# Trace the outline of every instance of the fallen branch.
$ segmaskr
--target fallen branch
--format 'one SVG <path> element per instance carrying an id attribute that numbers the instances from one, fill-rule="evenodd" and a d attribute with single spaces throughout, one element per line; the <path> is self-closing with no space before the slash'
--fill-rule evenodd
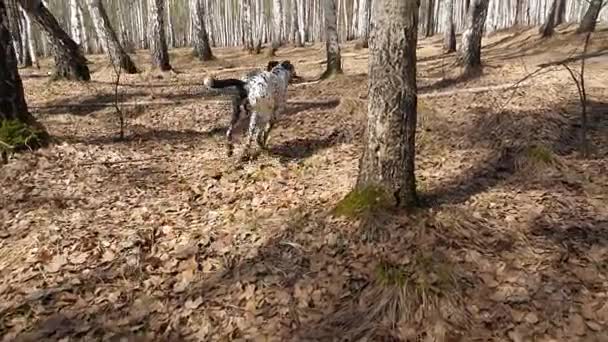
<path id="1" fill-rule="evenodd" d="M 133 163 L 144 162 L 154 160 L 158 160 L 164 158 L 159 156 L 160 157 L 154 157 L 138 159 L 129 160 L 113 161 L 105 161 L 91 162 L 79 164 L 76 165 L 79 166 L 85 166 L 102 165 L 109 166 L 107 165 L 112 165 L 129 163 Z"/>

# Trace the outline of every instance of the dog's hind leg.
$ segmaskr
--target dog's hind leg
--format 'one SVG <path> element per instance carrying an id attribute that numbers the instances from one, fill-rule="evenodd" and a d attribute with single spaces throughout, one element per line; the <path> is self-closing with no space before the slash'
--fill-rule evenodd
<path id="1" fill-rule="evenodd" d="M 234 127 L 239 120 L 240 116 L 241 105 L 243 101 L 241 97 L 234 97 L 232 100 L 232 105 L 233 109 L 229 126 L 226 132 L 227 146 L 227 155 L 232 157 L 233 151 L 233 144 L 232 140 Z"/>

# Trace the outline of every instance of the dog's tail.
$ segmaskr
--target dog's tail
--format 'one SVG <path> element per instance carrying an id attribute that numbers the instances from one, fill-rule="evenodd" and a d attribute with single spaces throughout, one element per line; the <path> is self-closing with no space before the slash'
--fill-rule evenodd
<path id="1" fill-rule="evenodd" d="M 239 91 L 243 91 L 245 86 L 245 82 L 241 80 L 237 79 L 216 79 L 212 77 L 206 77 L 204 80 L 204 85 L 210 88 L 219 89 L 230 87 L 236 87 Z"/>

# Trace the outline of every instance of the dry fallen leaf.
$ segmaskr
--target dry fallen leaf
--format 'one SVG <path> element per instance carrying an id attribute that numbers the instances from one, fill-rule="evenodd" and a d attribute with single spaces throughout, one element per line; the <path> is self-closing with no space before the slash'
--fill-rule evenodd
<path id="1" fill-rule="evenodd" d="M 65 255 L 61 254 L 56 254 L 45 267 L 45 270 L 50 273 L 55 273 L 61 270 L 62 267 L 67 264 L 68 261 Z"/>

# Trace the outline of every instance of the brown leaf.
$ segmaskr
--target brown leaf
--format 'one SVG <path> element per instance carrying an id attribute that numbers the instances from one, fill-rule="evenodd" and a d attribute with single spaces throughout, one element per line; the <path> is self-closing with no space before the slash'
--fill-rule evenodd
<path id="1" fill-rule="evenodd" d="M 85 252 L 81 252 L 71 255 L 70 255 L 69 259 L 70 263 L 77 265 L 80 264 L 84 263 L 87 259 L 89 255 L 89 254 Z"/>
<path id="2" fill-rule="evenodd" d="M 67 264 L 68 261 L 65 255 L 61 254 L 58 254 L 54 256 L 53 257 L 49 263 L 50 264 L 47 264 L 45 268 L 47 272 L 51 273 L 55 273 L 59 271 L 63 266 Z"/>
<path id="3" fill-rule="evenodd" d="M 572 333 L 578 336 L 580 336 L 585 335 L 586 331 L 586 326 L 585 321 L 581 315 L 579 314 L 573 314 L 569 319 L 568 330 Z"/>

